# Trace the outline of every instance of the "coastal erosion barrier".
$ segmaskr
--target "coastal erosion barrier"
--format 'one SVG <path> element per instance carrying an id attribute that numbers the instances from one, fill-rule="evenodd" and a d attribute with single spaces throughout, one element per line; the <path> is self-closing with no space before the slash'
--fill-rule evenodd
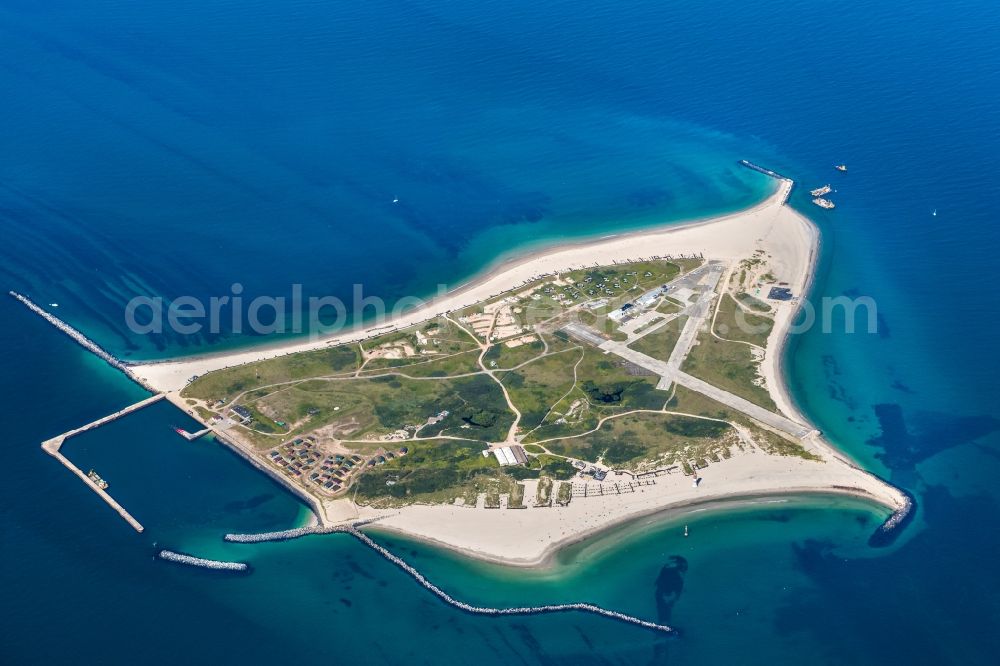
<path id="1" fill-rule="evenodd" d="M 100 358 L 113 367 L 121 371 L 130 379 L 148 390 L 153 391 L 143 380 L 134 374 L 126 363 L 105 350 L 78 330 L 42 308 L 26 296 L 14 291 L 8 291 L 9 295 L 22 303 L 30 310 L 37 314 L 74 340 L 80 345 Z"/>
<path id="2" fill-rule="evenodd" d="M 902 530 L 902 528 L 912 520 L 915 514 L 915 501 L 912 495 L 907 491 L 897 488 L 904 497 L 902 505 L 894 511 L 884 523 L 870 536 L 867 544 L 871 547 L 885 547 L 891 545 Z"/>
<path id="3" fill-rule="evenodd" d="M 322 526 L 308 526 L 281 531 L 253 534 L 226 534 L 223 539 L 228 542 L 241 543 L 256 543 L 287 540 L 313 534 L 345 533 L 349 534 L 404 571 L 420 585 L 446 603 L 467 613 L 478 615 L 506 616 L 515 615 L 533 615 L 574 611 L 589 613 L 659 632 L 670 634 L 676 633 L 672 627 L 647 621 L 636 617 L 587 603 L 573 603 L 526 607 L 502 608 L 494 608 L 475 606 L 456 599 L 430 581 L 416 569 L 360 531 L 358 527 L 375 522 L 376 518 L 356 522 L 350 525 Z"/>
<path id="4" fill-rule="evenodd" d="M 245 572 L 249 570 L 249 564 L 241 562 L 231 562 L 206 559 L 193 556 L 168 550 L 161 550 L 156 556 L 163 560 L 175 563 L 215 570 L 220 570 L 240 572 Z"/>
<path id="5" fill-rule="evenodd" d="M 81 433 L 101 426 L 163 399 L 164 394 L 157 394 L 122 409 L 85 425 L 47 440 L 41 444 L 41 448 L 47 453 L 56 459 L 79 478 L 110 506 L 138 532 L 144 532 L 143 526 L 103 488 L 92 479 L 61 453 L 60 449 L 67 439 Z"/>
<path id="6" fill-rule="evenodd" d="M 525 607 L 503 608 L 494 608 L 475 606 L 458 600 L 431 582 L 422 574 L 403 560 L 389 551 L 353 526 L 344 526 L 331 530 L 346 532 L 365 544 L 412 577 L 416 582 L 446 603 L 467 613 L 478 615 L 503 616 L 522 615 L 534 615 L 574 611 L 589 613 L 647 629 L 668 634 L 676 633 L 672 627 L 643 620 L 639 618 L 615 611 L 608 610 L 590 603 L 572 603 Z"/>
<path id="7" fill-rule="evenodd" d="M 330 533 L 337 530 L 334 528 L 315 525 L 313 526 L 306 526 L 287 530 L 253 534 L 226 534 L 223 538 L 224 541 L 235 543 L 252 543 L 275 542 L 298 538 L 306 535 Z"/>
<path id="8" fill-rule="evenodd" d="M 257 543 L 282 541 L 301 537 L 313 534 L 327 534 L 346 531 L 346 527 L 342 525 L 311 525 L 286 530 L 251 534 L 227 534 L 223 537 L 224 541 L 235 543 Z M 352 522 L 352 527 L 356 528 L 373 523 L 381 518 L 375 517 Z"/>
<path id="9" fill-rule="evenodd" d="M 781 205 L 785 204 L 789 197 L 795 181 L 774 171 L 748 161 L 740 159 L 738 163 L 744 167 L 782 181 L 781 187 L 785 189 L 781 193 Z"/>

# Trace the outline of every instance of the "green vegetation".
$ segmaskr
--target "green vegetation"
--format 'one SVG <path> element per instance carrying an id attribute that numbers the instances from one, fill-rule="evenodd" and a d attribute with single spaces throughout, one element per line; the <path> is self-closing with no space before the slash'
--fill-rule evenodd
<path id="1" fill-rule="evenodd" d="M 251 421 L 233 431 L 262 452 L 297 437 L 309 437 L 319 451 L 356 453 L 366 459 L 351 477 L 350 495 L 365 505 L 392 506 L 415 502 L 462 502 L 473 506 L 482 495 L 487 505 L 497 507 L 506 493 L 511 507 L 524 506 L 524 480 L 539 478 L 536 504 L 569 503 L 576 470 L 567 458 L 602 462 L 612 467 L 637 470 L 670 465 L 706 465 L 750 444 L 775 454 L 811 457 L 799 444 L 774 433 L 702 395 L 677 386 L 672 393 L 656 389 L 659 377 L 618 357 L 566 336 L 557 330 L 573 317 L 622 340 L 604 313 L 702 263 L 698 259 L 677 262 L 650 262 L 576 271 L 556 284 L 550 277 L 506 295 L 501 314 L 519 328 L 546 319 L 544 326 L 525 329 L 539 339 L 512 348 L 501 342 L 488 347 L 479 366 L 482 349 L 470 333 L 474 320 L 459 325 L 443 318 L 357 344 L 295 354 L 210 373 L 192 382 L 182 393 L 190 408 L 204 420 L 239 403 L 250 411 Z M 774 410 L 765 390 L 753 384 L 758 370 L 747 341 L 763 345 L 772 325 L 769 317 L 743 311 L 736 299 L 724 295 L 716 323 L 733 341 L 721 340 L 703 332 L 684 369 L 717 386 Z M 647 324 L 649 332 L 631 345 L 634 350 L 667 360 L 688 318 L 681 316 L 661 326 Z M 505 441 L 515 416 L 503 389 L 521 416 L 518 433 L 529 456 L 526 465 L 501 467 L 482 451 L 491 443 Z M 744 314 L 748 322 L 762 326 L 760 333 L 746 333 L 733 324 Z M 480 317 L 484 306 L 479 303 L 452 317 Z M 682 305 L 668 299 L 659 305 L 660 312 L 678 312 Z M 744 293 L 735 297 L 748 308 L 765 305 Z M 577 306 L 599 298 L 609 301 L 594 311 Z M 401 447 L 408 450 L 407 455 L 390 455 Z"/>
<path id="2" fill-rule="evenodd" d="M 675 415 L 644 413 L 624 416 L 606 421 L 598 431 L 583 436 L 546 442 L 546 446 L 555 453 L 585 460 L 600 460 L 611 467 L 634 470 L 654 464 L 668 465 L 695 455 L 704 455 L 712 451 L 721 451 L 734 444 L 736 437 L 731 427 L 723 422 Z"/>
<path id="3" fill-rule="evenodd" d="M 484 356 L 484 361 L 490 369 L 494 369 L 492 362 L 496 363 L 495 369 L 512 369 L 536 358 L 544 352 L 545 347 L 541 339 L 512 348 L 503 343 L 492 344 Z"/>
<path id="4" fill-rule="evenodd" d="M 485 496 L 485 508 L 492 508 L 496 509 L 500 508 L 500 484 L 492 482 L 492 480 L 487 485 Z"/>
<path id="5" fill-rule="evenodd" d="M 370 435 L 383 435 L 408 427 L 412 430 L 418 429 L 421 437 L 431 437 L 445 433 L 469 439 L 491 441 L 504 438 L 513 419 L 499 386 L 485 375 L 435 380 L 419 380 L 388 375 L 346 380 L 311 380 L 275 392 L 245 405 L 253 411 L 265 414 L 269 420 L 281 420 L 293 425 L 292 434 L 305 433 L 320 428 L 327 428 L 323 434 L 339 439 L 360 439 Z M 427 420 L 446 410 L 449 414 L 435 424 L 427 424 Z M 253 427 L 261 431 L 256 420 Z"/>
<path id="6" fill-rule="evenodd" d="M 536 491 L 536 498 L 535 505 L 540 507 L 549 506 L 551 505 L 552 500 L 553 478 L 542 476 L 539 480 Z"/>
<path id="7" fill-rule="evenodd" d="M 359 356 L 356 349 L 351 346 L 340 346 L 327 349 L 297 353 L 206 374 L 188 385 L 182 392 L 182 397 L 200 399 L 212 402 L 220 400 L 229 402 L 242 393 L 260 387 L 302 379 L 337 375 L 357 368 Z"/>
<path id="8" fill-rule="evenodd" d="M 641 262 L 578 270 L 571 272 L 563 277 L 573 280 L 577 298 L 582 301 L 603 298 L 611 299 L 613 307 L 618 307 L 621 303 L 636 297 L 647 290 L 663 284 L 675 278 L 684 270 L 691 270 L 683 267 L 694 263 L 691 268 L 701 264 L 700 260 L 680 260 L 678 261 L 659 261 Z"/>
<path id="9" fill-rule="evenodd" d="M 393 459 L 382 465 L 366 470 L 355 486 L 358 503 L 388 505 L 418 501 L 423 502 L 450 502 L 463 495 L 465 486 L 479 477 L 493 477 L 498 469 L 495 460 L 481 456 L 482 445 L 478 443 L 440 439 L 423 441 L 411 441 L 406 443 L 409 450 L 407 454 Z M 472 504 L 476 500 L 473 493 Z"/>
<path id="10" fill-rule="evenodd" d="M 770 306 L 765 302 L 751 295 L 741 291 L 740 293 L 736 294 L 736 298 L 740 303 L 746 307 L 761 313 L 766 313 L 770 311 Z"/>
<path id="11" fill-rule="evenodd" d="M 688 316 L 681 316 L 672 320 L 653 332 L 646 335 L 629 345 L 630 348 L 659 360 L 667 360 L 673 350 L 688 319 Z"/>
<path id="12" fill-rule="evenodd" d="M 515 478 L 523 479 L 530 478 L 537 478 L 542 474 L 557 479 L 569 479 L 573 477 L 577 470 L 566 460 L 557 456 L 543 454 L 530 458 L 526 466 L 509 468 L 508 473 Z"/>
<path id="13" fill-rule="evenodd" d="M 761 347 L 765 346 L 774 324 L 772 318 L 744 312 L 729 294 L 723 294 L 715 320 L 715 331 L 718 336 L 726 339 L 750 343 Z"/>
<path id="14" fill-rule="evenodd" d="M 564 481 L 559 483 L 556 496 L 556 502 L 564 507 L 569 504 L 572 498 L 572 484 Z"/>
<path id="15" fill-rule="evenodd" d="M 572 350 L 543 357 L 524 365 L 516 371 L 506 373 L 502 379 L 509 392 L 514 403 L 522 413 L 521 427 L 528 431 L 540 424 L 552 405 L 573 387 L 573 365 L 583 355 L 583 350 Z"/>
<path id="16" fill-rule="evenodd" d="M 606 355 L 599 350 L 588 347 L 581 349 L 584 356 L 577 367 L 577 384 L 570 393 L 560 400 L 564 394 L 552 390 L 544 399 L 556 404 L 551 413 L 535 430 L 525 437 L 525 441 L 529 442 L 581 433 L 595 428 L 600 418 L 635 409 L 661 409 L 667 397 L 665 393 L 656 389 L 657 377 L 637 376 L 629 374 L 624 361 Z M 519 409 L 521 404 L 515 395 L 514 400 Z"/>
<path id="17" fill-rule="evenodd" d="M 682 367 L 683 370 L 720 388 L 742 397 L 771 411 L 776 411 L 776 406 L 766 389 L 756 384 L 758 377 L 758 363 L 753 357 L 752 348 L 744 343 L 721 340 L 706 332 L 699 335 L 699 343 L 694 346 Z"/>
<path id="18" fill-rule="evenodd" d="M 520 483 L 515 483 L 510 493 L 508 500 L 508 508 L 525 508 L 524 502 L 525 486 Z"/>

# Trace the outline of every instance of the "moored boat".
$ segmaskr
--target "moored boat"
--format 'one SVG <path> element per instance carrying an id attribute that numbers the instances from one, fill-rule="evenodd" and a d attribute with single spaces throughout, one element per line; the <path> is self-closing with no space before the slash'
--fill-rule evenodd
<path id="1" fill-rule="evenodd" d="M 108 488 L 108 483 L 101 478 L 92 468 L 88 473 L 88 478 L 90 478 L 99 488 L 103 490 Z"/>

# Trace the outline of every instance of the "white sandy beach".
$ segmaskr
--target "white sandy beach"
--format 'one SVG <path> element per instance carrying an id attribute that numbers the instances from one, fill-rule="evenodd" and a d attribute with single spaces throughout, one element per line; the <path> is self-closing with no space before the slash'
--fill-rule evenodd
<path id="1" fill-rule="evenodd" d="M 859 497 L 880 505 L 896 507 L 902 498 L 896 490 L 874 477 L 835 461 L 817 462 L 756 452 L 735 456 L 700 471 L 702 482 L 694 488 L 691 477 L 678 473 L 657 477 L 655 485 L 647 486 L 629 494 L 574 498 L 568 506 L 518 509 L 489 509 L 439 505 L 415 505 L 392 511 L 382 511 L 362 508 L 359 517 L 366 518 L 381 516 L 376 528 L 396 532 L 456 550 L 475 558 L 513 566 L 543 566 L 556 550 L 618 525 L 646 515 L 731 499 L 768 496 L 792 496 L 818 492 Z"/>
<path id="2" fill-rule="evenodd" d="M 424 307 L 408 312 L 395 321 L 376 323 L 317 340 L 291 340 L 282 345 L 199 356 L 171 361 L 140 364 L 132 367 L 133 373 L 157 391 L 173 391 L 183 388 L 191 376 L 204 374 L 213 370 L 364 339 L 376 328 L 378 334 L 387 333 L 389 323 L 395 328 L 404 328 L 447 312 L 464 308 L 519 286 L 541 275 L 655 255 L 704 253 L 706 258 L 729 260 L 746 256 L 762 243 L 766 243 L 776 265 L 789 267 L 789 274 L 803 274 L 803 284 L 809 272 L 811 244 L 816 235 L 814 226 L 783 204 L 789 185 L 782 182 L 776 192 L 756 206 L 727 216 L 564 246 L 514 259 L 500 266 L 441 297 L 430 300 Z"/>
<path id="3" fill-rule="evenodd" d="M 704 480 L 695 488 L 691 478 L 678 473 L 657 477 L 655 483 L 628 494 L 576 498 L 566 507 L 489 510 L 446 505 L 416 505 L 390 510 L 359 508 L 346 498 L 315 505 L 324 524 L 379 516 L 379 526 L 461 551 L 475 557 L 513 565 L 534 566 L 544 562 L 555 549 L 609 527 L 651 513 L 737 497 L 792 495 L 807 493 L 850 494 L 894 510 L 903 507 L 908 501 L 900 491 L 854 465 L 815 431 L 802 440 L 807 449 L 821 458 L 821 462 L 766 454 L 758 450 L 737 454 L 700 472 Z M 819 246 L 819 232 L 812 223 L 784 204 L 791 183 L 781 182 L 775 194 L 751 209 L 720 218 L 560 247 L 512 261 L 392 323 L 401 328 L 482 301 L 543 275 L 594 265 L 660 255 L 704 254 L 705 258 L 733 263 L 763 249 L 770 270 L 798 296 L 807 294 Z M 226 367 L 361 339 L 370 335 L 370 329 L 360 329 L 322 340 L 290 342 L 282 346 L 135 366 L 132 370 L 155 389 L 171 392 L 171 399 L 183 409 L 184 405 L 177 394 L 189 377 Z M 781 352 L 799 304 L 796 299 L 776 304 L 775 323 L 760 371 L 780 412 L 803 425 L 809 422 L 797 411 L 781 375 Z"/>

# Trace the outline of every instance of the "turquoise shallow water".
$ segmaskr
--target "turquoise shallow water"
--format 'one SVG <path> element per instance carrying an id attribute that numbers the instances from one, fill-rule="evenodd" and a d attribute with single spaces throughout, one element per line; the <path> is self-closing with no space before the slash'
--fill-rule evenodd
<path id="1" fill-rule="evenodd" d="M 839 447 L 917 496 L 919 516 L 893 548 L 873 551 L 864 544 L 878 516 L 858 505 L 812 500 L 689 516 L 693 536 L 683 541 L 674 522 L 651 521 L 565 552 L 552 571 L 531 575 L 467 561 L 392 537 L 382 538 L 449 591 L 484 604 L 585 598 L 680 626 L 684 637 L 665 642 L 638 630 L 579 615 L 499 620 L 469 617 L 444 606 L 358 544 L 337 536 L 258 546 L 225 546 L 221 533 L 298 525 L 302 506 L 212 442 L 188 444 L 169 429 L 185 417 L 164 404 L 69 443 L 66 452 L 102 472 L 149 530 L 140 537 L 38 449 L 39 441 L 139 399 L 145 394 L 8 298 L 0 300 L 0 394 L 5 411 L 0 628 L 0 653 L 10 662 L 231 660 L 332 659 L 427 663 L 469 662 L 754 663 L 810 659 L 823 663 L 992 663 L 997 647 L 996 531 L 998 466 L 995 286 L 988 276 L 997 247 L 991 164 L 999 149 L 997 7 L 983 1 L 909 3 L 906 10 L 857 2 L 791 7 L 784 3 L 555 3 L 375 2 L 345 6 L 311 2 L 0 2 L 0 81 L 11 94 L 0 111 L 0 275 L 7 287 L 26 290 L 111 349 L 138 358 L 175 355 L 261 341 L 233 336 L 136 338 L 122 327 L 121 305 L 134 295 L 219 295 L 240 281 L 248 294 L 282 294 L 295 281 L 318 293 L 344 294 L 357 281 L 390 299 L 458 282 L 519 247 L 736 209 L 761 198 L 769 183 L 733 164 L 740 158 L 756 159 L 809 185 L 833 182 L 838 208 L 828 214 L 811 206 L 801 187 L 791 202 L 814 218 L 824 234 L 814 297 L 867 294 L 878 301 L 877 335 L 811 332 L 794 338 L 787 354 L 789 381 L 799 404 Z M 153 561 L 153 543 L 254 562 L 254 574 L 234 579 Z M 847 161 L 846 176 L 829 166 Z"/>

